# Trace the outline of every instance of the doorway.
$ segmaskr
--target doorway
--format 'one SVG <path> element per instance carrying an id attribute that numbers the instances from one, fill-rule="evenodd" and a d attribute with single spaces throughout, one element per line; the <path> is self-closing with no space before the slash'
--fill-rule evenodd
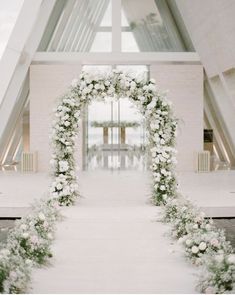
<path id="1" fill-rule="evenodd" d="M 107 97 L 104 102 L 94 102 L 87 108 L 87 139 L 86 156 L 87 170 L 103 169 L 106 170 L 146 170 L 146 158 L 145 153 L 146 145 L 145 122 L 141 115 L 130 101 L 126 98 L 122 98 L 117 101 Z"/>

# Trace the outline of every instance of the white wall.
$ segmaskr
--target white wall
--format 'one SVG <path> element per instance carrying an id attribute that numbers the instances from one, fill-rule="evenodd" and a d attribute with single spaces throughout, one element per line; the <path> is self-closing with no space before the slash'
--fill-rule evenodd
<path id="1" fill-rule="evenodd" d="M 152 78 L 155 78 L 157 85 L 163 90 L 169 90 L 169 99 L 173 102 L 173 106 L 176 117 L 180 120 L 179 125 L 179 129 L 177 141 L 177 148 L 178 152 L 177 157 L 178 162 L 177 166 L 177 170 L 182 171 L 191 171 L 195 170 L 195 153 L 203 150 L 203 69 L 201 65 L 177 65 L 163 64 L 161 65 L 154 65 L 150 67 L 150 73 Z"/>
<path id="2" fill-rule="evenodd" d="M 158 84 L 162 90 L 170 90 L 169 97 L 172 102 L 175 109 L 176 116 L 180 119 L 180 130 L 178 140 L 178 170 L 186 170 L 191 171 L 195 169 L 194 162 L 195 153 L 202 150 L 203 144 L 203 71 L 201 65 L 181 65 L 159 64 L 150 67 L 151 76 L 155 78 Z M 31 151 L 37 150 L 39 154 L 39 171 L 48 171 L 51 152 L 49 142 L 49 133 L 51 126 L 51 122 L 53 118 L 52 113 L 53 108 L 56 104 L 56 99 L 65 92 L 72 79 L 78 76 L 82 67 L 78 65 L 66 65 L 32 65 L 30 69 L 30 147 Z M 82 145 L 80 144 L 78 164 L 82 166 Z M 83 141 L 80 133 L 79 144 Z"/>
<path id="3" fill-rule="evenodd" d="M 53 109 L 56 105 L 56 99 L 64 93 L 74 78 L 79 76 L 81 69 L 81 65 L 68 65 L 31 65 L 30 70 L 30 151 L 38 151 L 39 160 L 38 167 L 39 171 L 49 171 L 49 162 L 51 157 L 51 153 L 49 135 L 51 128 L 51 123 L 53 119 Z M 78 156 L 79 166 L 82 166 L 82 149 L 80 148 L 78 152 Z M 80 132 L 79 142 L 82 142 L 82 135 Z"/>
<path id="4" fill-rule="evenodd" d="M 235 79 L 234 69 L 235 65 L 235 0 L 177 0 L 176 2 L 184 21 L 196 51 L 199 55 L 208 77 L 208 82 L 211 87 L 213 95 L 213 104 L 218 110 L 216 114 L 218 124 L 223 130 L 224 135 L 226 139 L 226 143 L 222 143 L 230 154 L 232 151 L 232 158 L 230 155 L 230 161 L 235 162 L 235 134 L 234 130 L 235 122 L 235 102 L 234 98 L 235 88 L 235 84 L 230 82 Z M 219 129 L 216 131 L 219 133 Z"/>
<path id="5" fill-rule="evenodd" d="M 199 55 L 206 70 L 208 76 L 212 77 L 235 66 L 235 50 L 234 52 L 235 44 L 235 16 L 234 18 L 235 10 L 235 0 L 178 0 L 176 2 L 181 14 L 182 14 L 185 24 L 192 40 L 195 48 Z"/>

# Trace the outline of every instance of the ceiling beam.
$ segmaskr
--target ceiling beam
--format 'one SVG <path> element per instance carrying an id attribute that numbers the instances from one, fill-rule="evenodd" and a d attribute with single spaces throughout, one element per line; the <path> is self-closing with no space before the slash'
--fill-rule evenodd
<path id="1" fill-rule="evenodd" d="M 124 52 L 112 52 L 92 53 L 72 52 L 68 53 L 64 52 L 36 52 L 33 59 L 32 64 L 48 64 L 69 63 L 92 64 L 135 64 L 139 65 L 142 64 L 167 63 L 178 63 L 199 64 L 201 63 L 198 54 L 194 52 L 138 52 L 134 53 Z"/>

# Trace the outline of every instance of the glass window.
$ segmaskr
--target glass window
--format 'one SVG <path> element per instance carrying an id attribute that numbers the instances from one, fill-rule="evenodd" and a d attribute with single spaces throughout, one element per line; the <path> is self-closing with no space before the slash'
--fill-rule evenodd
<path id="1" fill-rule="evenodd" d="M 122 0 L 122 6 L 124 14 L 122 17 L 122 26 L 126 31 L 129 27 L 129 31 L 133 34 L 135 40 L 140 51 L 185 51 L 185 47 L 181 37 L 168 6 L 165 0 Z M 130 51 L 126 49 L 132 46 L 127 42 L 131 42 L 131 39 L 124 37 L 123 33 L 122 42 L 122 51 Z"/>
<path id="2" fill-rule="evenodd" d="M 132 32 L 122 32 L 122 51 L 125 52 L 139 52 L 139 49 L 135 38 Z"/>
<path id="3" fill-rule="evenodd" d="M 112 33 L 110 32 L 97 32 L 95 36 L 95 38 L 90 50 L 92 52 L 111 52 L 112 50 Z"/>
<path id="4" fill-rule="evenodd" d="M 106 11 L 101 22 L 100 26 L 102 27 L 106 26 L 111 27 L 112 25 L 112 8 L 111 1 L 109 1 L 109 3 L 107 7 Z"/>

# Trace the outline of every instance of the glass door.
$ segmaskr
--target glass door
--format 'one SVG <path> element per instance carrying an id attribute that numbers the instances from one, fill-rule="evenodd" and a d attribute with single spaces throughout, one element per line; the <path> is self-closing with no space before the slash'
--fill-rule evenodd
<path id="1" fill-rule="evenodd" d="M 87 117 L 88 117 L 87 124 L 87 169 L 90 170 L 98 169 L 119 170 L 134 169 L 141 170 L 145 169 L 145 129 L 143 117 L 127 98 L 122 98 L 117 101 L 107 97 L 105 102 L 98 102 L 94 101 L 88 108 Z"/>

